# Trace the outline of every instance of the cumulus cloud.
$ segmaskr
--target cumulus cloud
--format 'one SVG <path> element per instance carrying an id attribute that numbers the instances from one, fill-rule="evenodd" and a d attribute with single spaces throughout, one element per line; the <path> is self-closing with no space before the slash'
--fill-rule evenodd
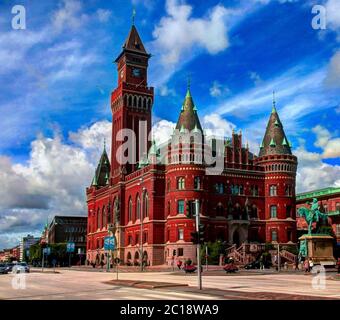
<path id="1" fill-rule="evenodd" d="M 327 25 L 331 27 L 332 29 L 340 31 L 340 2 L 337 0 L 328 0 L 325 5 L 327 18 Z"/>
<path id="2" fill-rule="evenodd" d="M 161 54 L 161 58 L 164 64 L 176 64 L 185 53 L 188 54 L 197 47 L 204 49 L 211 54 L 215 54 L 225 49 L 228 45 L 227 31 L 224 19 L 227 11 L 223 6 L 219 5 L 212 8 L 206 17 L 198 18 L 191 17 L 192 11 L 192 6 L 185 4 L 181 4 L 176 0 L 167 0 L 166 5 L 167 16 L 163 17 L 153 32 L 154 39 L 154 44 Z"/>
<path id="3" fill-rule="evenodd" d="M 152 128 L 153 136 L 155 140 L 157 145 L 163 144 L 169 140 L 175 128 L 176 124 L 170 121 L 162 119 L 154 124 Z"/>
<path id="4" fill-rule="evenodd" d="M 311 130 L 316 134 L 317 138 L 314 144 L 315 146 L 319 147 L 323 150 L 322 157 L 323 158 L 336 158 L 340 157 L 340 138 L 332 138 L 331 133 L 325 128 L 320 125 L 317 125 Z"/>
<path id="5" fill-rule="evenodd" d="M 310 152 L 306 150 L 304 146 L 300 146 L 298 149 L 294 150 L 294 154 L 298 157 L 299 162 L 296 181 L 297 181 L 297 192 L 302 192 L 333 186 L 340 187 L 340 166 L 336 165 L 333 166 L 325 163 L 322 160 L 322 155 L 318 153 L 314 152 Z"/>
<path id="6" fill-rule="evenodd" d="M 6 157 L 0 157 L 0 177 L 2 184 L 0 191 L 0 234 L 18 234 L 39 230 L 49 217 L 51 219 L 55 214 L 72 215 L 86 215 L 86 209 L 85 188 L 90 184 L 103 147 L 104 136 L 107 140 L 108 150 L 111 143 L 110 131 L 111 123 L 107 121 L 100 121 L 87 128 L 82 128 L 75 132 L 70 132 L 67 141 L 56 133 L 52 138 L 39 135 L 31 144 L 31 150 L 29 159 L 26 163 L 16 164 Z M 0 240 L 0 248 L 10 238 L 2 236 Z"/>

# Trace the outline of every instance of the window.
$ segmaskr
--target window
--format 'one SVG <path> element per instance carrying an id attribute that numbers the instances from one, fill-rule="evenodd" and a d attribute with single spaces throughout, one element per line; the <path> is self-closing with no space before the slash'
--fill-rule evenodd
<path id="1" fill-rule="evenodd" d="M 130 234 L 128 237 L 128 245 L 132 245 L 132 237 Z"/>
<path id="2" fill-rule="evenodd" d="M 101 229 L 102 228 L 101 221 L 101 213 L 99 208 L 98 207 L 97 214 L 97 229 Z"/>
<path id="3" fill-rule="evenodd" d="M 239 189 L 238 185 L 232 185 L 230 186 L 231 190 L 231 194 L 236 195 L 240 194 L 239 193 Z"/>
<path id="4" fill-rule="evenodd" d="M 167 215 L 169 216 L 171 212 L 171 206 L 170 201 L 168 201 L 167 206 Z"/>
<path id="5" fill-rule="evenodd" d="M 201 189 L 200 181 L 200 177 L 195 177 L 194 180 L 194 189 L 197 190 Z"/>
<path id="6" fill-rule="evenodd" d="M 287 241 L 292 241 L 292 230 L 288 229 L 290 230 L 287 230 Z"/>
<path id="7" fill-rule="evenodd" d="M 340 212 L 340 204 L 338 201 L 336 204 L 336 211 L 339 212 Z"/>
<path id="8" fill-rule="evenodd" d="M 170 192 L 171 186 L 171 181 L 169 178 L 167 181 L 167 188 L 168 192 Z"/>
<path id="9" fill-rule="evenodd" d="M 277 194 L 277 186 L 275 185 L 271 185 L 270 188 L 270 196 L 276 196 Z"/>
<path id="10" fill-rule="evenodd" d="M 135 239 L 136 239 L 135 242 L 137 244 L 139 244 L 139 234 L 136 234 Z"/>
<path id="11" fill-rule="evenodd" d="M 277 231 L 276 230 L 272 230 L 271 233 L 271 237 L 272 241 L 277 241 Z"/>
<path id="12" fill-rule="evenodd" d="M 107 223 L 110 224 L 111 224 L 112 221 L 111 216 L 111 205 L 109 201 L 107 208 L 107 214 L 106 212 L 107 216 Z"/>
<path id="13" fill-rule="evenodd" d="M 324 213 L 328 213 L 328 206 L 327 205 L 323 205 L 324 209 Z"/>
<path id="14" fill-rule="evenodd" d="M 252 186 L 251 188 L 251 192 L 252 196 L 258 196 L 259 195 L 258 186 Z"/>
<path id="15" fill-rule="evenodd" d="M 102 213 L 102 221 L 103 219 L 102 223 L 102 227 L 105 227 L 107 223 L 106 218 L 105 206 L 103 206 Z"/>
<path id="16" fill-rule="evenodd" d="M 184 214 L 184 200 L 178 200 L 177 205 L 177 213 L 180 214 Z"/>
<path id="17" fill-rule="evenodd" d="M 148 241 L 148 233 L 146 232 L 144 232 L 143 237 L 143 243 L 147 243 Z"/>
<path id="18" fill-rule="evenodd" d="M 217 193 L 222 194 L 224 193 L 224 187 L 223 183 L 218 183 L 215 185 L 215 189 Z"/>
<path id="19" fill-rule="evenodd" d="M 272 205 L 270 208 L 270 212 L 271 218 L 277 218 L 277 207 L 276 205 Z"/>
<path id="20" fill-rule="evenodd" d="M 292 194 L 292 189 L 291 185 L 287 185 L 285 189 L 285 192 L 286 196 L 291 196 Z"/>
<path id="21" fill-rule="evenodd" d="M 132 221 L 132 201 L 131 196 L 129 200 L 128 213 L 128 221 Z"/>
<path id="22" fill-rule="evenodd" d="M 137 220 L 140 219 L 140 213 L 141 209 L 140 200 L 139 196 L 137 196 L 137 200 L 136 203 L 137 201 L 136 208 L 136 218 Z"/>
<path id="23" fill-rule="evenodd" d="M 183 177 L 179 177 L 181 178 L 178 178 L 177 183 L 177 189 L 180 190 L 184 190 L 185 188 L 185 179 Z"/>
<path id="24" fill-rule="evenodd" d="M 183 229 L 179 229 L 178 232 L 178 240 L 184 240 L 184 230 Z"/>
<path id="25" fill-rule="evenodd" d="M 146 191 L 144 194 L 143 204 L 144 206 L 143 210 L 144 208 L 143 212 L 144 210 L 143 214 L 143 218 L 146 217 L 150 216 L 149 215 L 149 203 L 148 194 Z"/>
<path id="26" fill-rule="evenodd" d="M 244 193 L 244 189 L 243 185 L 240 185 L 239 188 L 239 195 L 243 195 Z"/>
<path id="27" fill-rule="evenodd" d="M 183 256 L 183 248 L 178 248 L 178 256 Z"/>
<path id="28" fill-rule="evenodd" d="M 288 205 L 286 207 L 286 218 L 290 218 L 291 216 L 291 207 L 292 206 Z"/>
<path id="29" fill-rule="evenodd" d="M 173 252 L 173 256 L 176 256 L 176 249 L 174 249 Z"/>

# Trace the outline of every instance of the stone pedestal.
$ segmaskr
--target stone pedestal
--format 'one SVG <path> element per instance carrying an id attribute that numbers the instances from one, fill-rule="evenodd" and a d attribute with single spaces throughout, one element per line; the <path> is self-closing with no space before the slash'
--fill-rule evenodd
<path id="1" fill-rule="evenodd" d="M 299 238 L 300 242 L 306 240 L 307 242 L 307 258 L 311 259 L 314 264 L 331 265 L 335 265 L 336 261 L 333 255 L 333 238 L 328 235 L 311 235 L 307 234 L 302 236 Z"/>

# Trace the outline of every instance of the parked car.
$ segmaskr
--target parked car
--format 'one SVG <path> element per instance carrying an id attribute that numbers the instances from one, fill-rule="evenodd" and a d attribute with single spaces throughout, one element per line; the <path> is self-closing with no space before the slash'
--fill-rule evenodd
<path id="1" fill-rule="evenodd" d="M 12 269 L 15 264 L 13 263 L 8 263 L 4 266 L 6 266 L 6 269 L 8 273 L 13 271 L 12 270 Z"/>
<path id="2" fill-rule="evenodd" d="M 0 274 L 7 274 L 8 272 L 6 268 L 6 265 L 4 264 L 0 264 Z"/>
<path id="3" fill-rule="evenodd" d="M 14 265 L 12 269 L 12 273 L 29 273 L 30 271 L 30 269 L 26 262 L 21 262 L 21 263 Z"/>

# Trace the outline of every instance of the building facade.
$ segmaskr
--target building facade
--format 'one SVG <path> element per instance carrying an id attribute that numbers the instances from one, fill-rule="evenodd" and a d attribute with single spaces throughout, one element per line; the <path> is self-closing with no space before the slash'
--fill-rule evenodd
<path id="1" fill-rule="evenodd" d="M 151 56 L 147 53 L 134 24 L 116 60 L 118 76 L 118 85 L 111 95 L 112 127 L 111 159 L 104 148 L 91 185 L 86 190 L 88 207 L 87 260 L 92 263 L 105 262 L 104 239 L 111 232 L 116 236 L 117 248 L 115 254 L 126 264 L 139 264 L 142 257 L 148 265 L 170 264 L 174 256 L 184 259 L 189 258 L 196 262 L 195 247 L 191 241 L 191 234 L 195 229 L 195 221 L 191 216 L 195 211 L 194 202 L 198 198 L 201 223 L 205 226 L 205 241 L 221 240 L 231 245 L 239 246 L 244 243 L 263 243 L 267 242 L 288 244 L 296 242 L 295 185 L 297 158 L 291 153 L 291 146 L 284 132 L 274 101 L 271 113 L 258 156 L 251 152 L 241 133 L 233 132 L 230 138 L 209 138 L 204 134 L 189 86 L 183 104 L 179 109 L 178 121 L 173 134 L 165 145 L 157 146 L 150 138 L 152 109 L 154 101 L 154 88 L 148 86 L 148 64 Z M 120 129 L 130 129 L 134 134 L 133 149 L 126 152 L 125 143 L 129 138 Z M 214 159 L 222 159 L 222 170 L 214 170 Z"/>
<path id="2" fill-rule="evenodd" d="M 296 199 L 296 206 L 297 210 L 301 207 L 310 207 L 310 203 L 312 202 L 313 198 L 317 198 L 320 206 L 320 211 L 327 214 L 331 223 L 334 234 L 337 239 L 338 246 L 340 246 L 340 188 L 334 187 L 327 188 L 311 191 L 303 193 L 297 194 Z M 297 228 L 299 233 L 305 233 L 308 229 L 307 224 L 304 219 L 305 218 L 297 217 Z"/>
<path id="3" fill-rule="evenodd" d="M 29 252 L 29 250 L 31 246 L 39 242 L 40 241 L 40 237 L 35 237 L 32 235 L 28 235 L 25 237 L 21 238 L 19 248 L 20 246 L 20 261 L 24 261 L 27 256 L 28 258 Z"/>
<path id="4" fill-rule="evenodd" d="M 55 216 L 51 222 L 48 227 L 48 239 L 47 243 L 49 244 L 66 243 L 70 242 L 75 243 L 75 253 L 78 253 L 79 249 L 81 254 L 85 254 L 86 246 L 87 219 L 87 217 L 79 216 Z"/>

